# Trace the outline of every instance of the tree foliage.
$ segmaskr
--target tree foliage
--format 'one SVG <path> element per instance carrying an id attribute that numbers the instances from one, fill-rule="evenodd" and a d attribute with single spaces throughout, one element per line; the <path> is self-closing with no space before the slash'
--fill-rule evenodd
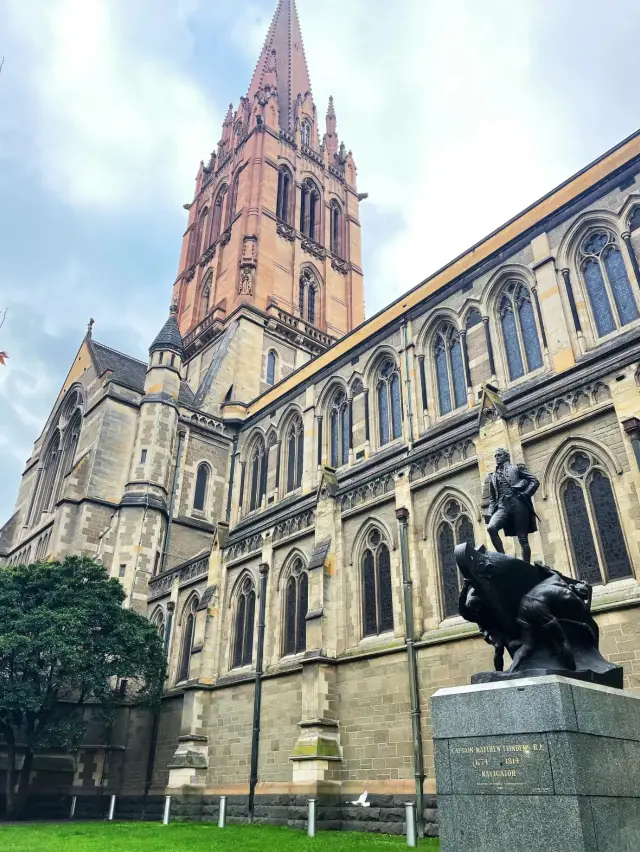
<path id="1" fill-rule="evenodd" d="M 80 744 L 85 728 L 85 706 L 90 702 L 107 720 L 117 704 L 125 700 L 153 707 L 159 704 L 166 668 L 166 661 L 162 644 L 153 625 L 145 618 L 121 606 L 126 596 L 118 580 L 109 578 L 103 566 L 88 558 L 70 557 L 61 562 L 43 562 L 0 569 L 0 733 L 8 747 L 7 812 L 14 813 L 22 808 L 27 793 L 29 773 L 36 751 L 49 748 L 74 749 Z M 14 770 L 17 745 L 25 759 L 20 773 Z M 122 695 L 119 686 L 125 678 L 127 682 L 126 699 Z M 16 776 L 20 774 L 16 796 L 14 796 Z"/>

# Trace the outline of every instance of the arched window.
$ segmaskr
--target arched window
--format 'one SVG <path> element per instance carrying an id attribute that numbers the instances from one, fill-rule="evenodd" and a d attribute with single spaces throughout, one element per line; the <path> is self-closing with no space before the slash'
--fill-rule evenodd
<path id="1" fill-rule="evenodd" d="M 436 542 L 440 572 L 443 606 L 443 617 L 448 617 L 458 615 L 459 594 L 461 589 L 459 572 L 456 563 L 454 549 L 459 544 L 468 542 L 475 546 L 474 526 L 469 513 L 459 500 L 454 498 L 444 502 L 436 534 Z"/>
<path id="2" fill-rule="evenodd" d="M 159 607 L 154 614 L 151 619 L 152 623 L 156 629 L 159 636 L 161 640 L 164 640 L 166 627 L 165 622 L 165 618 L 163 610 Z"/>
<path id="3" fill-rule="evenodd" d="M 287 429 L 286 438 L 286 447 L 287 493 L 301 487 L 304 461 L 304 428 L 300 417 L 295 417 Z"/>
<path id="4" fill-rule="evenodd" d="M 379 438 L 379 445 L 383 446 L 392 440 L 402 437 L 402 411 L 399 368 L 391 358 L 387 358 L 382 363 L 378 372 L 377 391 Z"/>
<path id="5" fill-rule="evenodd" d="M 284 632 L 283 651 L 284 656 L 301 653 L 306 650 L 306 618 L 308 610 L 308 576 L 304 568 L 302 560 L 298 558 L 293 565 L 286 585 L 285 594 Z"/>
<path id="6" fill-rule="evenodd" d="M 362 557 L 363 619 L 363 633 L 365 637 L 378 635 L 384 632 L 393 630 L 394 625 L 392 599 L 392 593 L 390 551 L 379 530 L 374 527 L 367 536 L 367 545 Z"/>
<path id="7" fill-rule="evenodd" d="M 561 500 L 570 544 L 574 570 L 577 576 L 593 585 L 632 576 L 632 569 L 609 476 L 598 460 L 580 449 L 570 456 L 564 466 L 560 488 Z"/>
<path id="8" fill-rule="evenodd" d="M 331 404 L 329 417 L 330 427 L 330 452 L 331 466 L 337 468 L 348 463 L 350 443 L 350 422 L 348 400 L 343 390 L 339 390 L 334 394 Z"/>
<path id="9" fill-rule="evenodd" d="M 231 224 L 236 214 L 237 210 L 238 191 L 239 189 L 240 172 L 237 172 L 233 180 L 228 204 L 227 215 L 227 227 Z"/>
<path id="10" fill-rule="evenodd" d="M 268 385 L 275 385 L 276 380 L 277 355 L 273 350 L 269 350 L 267 357 L 267 363 L 266 380 Z"/>
<path id="11" fill-rule="evenodd" d="M 227 185 L 223 185 L 219 191 L 214 206 L 214 210 L 212 222 L 210 243 L 213 243 L 220 235 L 222 227 L 224 203 L 227 190 Z"/>
<path id="12" fill-rule="evenodd" d="M 306 267 L 301 274 L 299 284 L 299 310 L 301 318 L 306 320 L 312 324 L 316 323 L 316 312 L 318 289 L 317 281 L 310 268 Z"/>
<path id="13" fill-rule="evenodd" d="M 527 286 L 520 281 L 514 280 L 507 283 L 499 301 L 499 314 L 508 366 L 511 380 L 515 380 L 541 367 L 543 362 L 541 349 L 531 294 Z"/>
<path id="14" fill-rule="evenodd" d="M 320 222 L 319 212 L 320 202 L 320 195 L 316 185 L 309 177 L 303 181 L 301 192 L 300 227 L 301 233 L 317 242 Z"/>
<path id="15" fill-rule="evenodd" d="M 203 462 L 197 469 L 196 481 L 193 505 L 194 510 L 199 511 L 204 511 L 206 499 L 209 474 L 209 466 Z"/>
<path id="16" fill-rule="evenodd" d="M 301 131 L 301 144 L 310 147 L 311 143 L 311 123 L 305 118 L 301 123 L 300 129 Z"/>
<path id="17" fill-rule="evenodd" d="M 264 441 L 260 439 L 256 443 L 251 454 L 250 461 L 250 481 L 249 486 L 250 492 L 250 512 L 258 509 L 262 504 L 262 500 L 266 493 L 266 475 L 267 457 L 265 451 Z"/>
<path id="18" fill-rule="evenodd" d="M 596 327 L 598 336 L 606 335 L 638 318 L 638 309 L 621 251 L 612 233 L 602 230 L 589 233 L 581 245 L 580 252 L 581 261 L 580 267 Z"/>
<path id="19" fill-rule="evenodd" d="M 38 505 L 36 513 L 36 519 L 44 512 L 48 512 L 52 509 L 53 496 L 56 485 L 60 465 L 61 447 L 61 439 L 59 430 L 56 430 L 49 442 L 45 453 L 41 478 L 40 491 L 38 498 Z"/>
<path id="20" fill-rule="evenodd" d="M 253 581 L 249 576 L 243 580 L 238 597 L 236 611 L 233 650 L 233 669 L 252 664 L 255 609 L 256 596 Z"/>
<path id="21" fill-rule="evenodd" d="M 278 173 L 278 183 L 277 206 L 276 214 L 278 218 L 288 224 L 290 222 L 291 202 L 291 188 L 293 183 L 289 169 L 285 166 L 281 166 Z"/>
<path id="22" fill-rule="evenodd" d="M 440 413 L 444 415 L 455 409 L 465 406 L 467 401 L 466 385 L 461 344 L 459 334 L 451 323 L 444 323 L 438 330 L 435 337 L 433 349 L 434 354 Z"/>
<path id="23" fill-rule="evenodd" d="M 342 214 L 340 206 L 336 200 L 332 200 L 330 207 L 330 248 L 332 252 L 340 257 L 342 256 Z"/>
<path id="24" fill-rule="evenodd" d="M 192 262 L 195 263 L 207 247 L 207 233 L 209 212 L 209 208 L 205 207 L 199 218 L 196 240 L 194 257 Z"/>
<path id="25" fill-rule="evenodd" d="M 211 283 L 212 277 L 209 277 L 204 285 L 202 289 L 201 298 L 201 318 L 205 318 L 209 311 L 211 288 Z"/>
<path id="26" fill-rule="evenodd" d="M 195 619 L 198 603 L 198 599 L 194 596 L 183 612 L 183 625 L 182 643 L 180 663 L 177 682 L 179 683 L 188 680 L 189 674 L 195 627 Z"/>

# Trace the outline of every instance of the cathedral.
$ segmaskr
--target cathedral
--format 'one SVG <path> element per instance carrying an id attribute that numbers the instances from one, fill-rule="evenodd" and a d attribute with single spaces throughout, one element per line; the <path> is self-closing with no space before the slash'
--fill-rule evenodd
<path id="1" fill-rule="evenodd" d="M 26 467 L 13 514 L 0 532 L 0 565 L 81 554 L 96 558 L 125 587 L 126 605 L 150 618 L 164 639 L 169 668 L 161 711 L 155 716 L 127 704 L 125 682 L 119 722 L 108 733 L 91 724 L 78 755 L 48 754 L 35 761 L 33 787 L 43 801 L 62 794 L 79 796 L 78 813 L 102 792 L 118 794 L 118 816 L 139 815 L 148 803 L 172 794 L 176 814 L 193 819 L 214 819 L 221 795 L 227 795 L 230 819 L 299 825 L 309 796 L 319 798 L 321 826 L 395 832 L 402 830 L 404 801 L 420 795 L 426 834 L 438 833 L 429 697 L 440 687 L 467 684 L 472 673 L 492 668 L 492 650 L 458 613 L 459 579 L 453 552 L 459 542 L 491 545 L 484 519 L 488 498 L 484 484 L 501 446 L 541 481 L 534 499 L 539 531 L 530 538 L 534 558 L 592 584 L 603 654 L 624 667 L 627 688 L 640 686 L 640 132 L 627 139 L 365 322 L 359 193 L 355 157 L 339 136 L 334 104 L 315 104 L 294 0 L 280 0 L 247 92 L 227 113 L 217 149 L 199 169 L 166 320 L 142 362 L 93 339 L 91 324 Z M 415 679 L 409 666 L 406 600 L 413 616 Z M 371 808 L 350 805 L 366 789 Z M 507 552 L 519 553 L 518 541 L 507 539 Z"/>

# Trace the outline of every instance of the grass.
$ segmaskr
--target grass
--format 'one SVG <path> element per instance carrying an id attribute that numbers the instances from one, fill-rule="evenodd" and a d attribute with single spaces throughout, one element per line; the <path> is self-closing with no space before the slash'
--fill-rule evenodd
<path id="1" fill-rule="evenodd" d="M 319 832 L 315 839 L 308 838 L 304 832 L 278 827 L 229 826 L 224 831 L 209 823 L 174 823 L 168 826 L 146 823 L 79 823 L 15 825 L 0 827 L 0 849 L 4 852 L 219 852 L 263 852 L 268 849 L 277 852 L 365 852 L 399 852 L 406 847 L 406 839 L 402 836 L 341 832 Z M 420 841 L 422 852 L 437 852 L 439 845 L 436 839 Z"/>

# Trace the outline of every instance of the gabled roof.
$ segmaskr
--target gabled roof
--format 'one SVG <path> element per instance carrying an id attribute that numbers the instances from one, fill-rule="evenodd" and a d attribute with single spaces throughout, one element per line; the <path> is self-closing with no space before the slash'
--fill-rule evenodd
<path id="1" fill-rule="evenodd" d="M 132 357 L 103 345 L 89 338 L 88 343 L 99 376 L 107 371 L 111 371 L 115 381 L 134 390 L 144 393 L 144 387 L 147 364 Z"/>
<path id="2" fill-rule="evenodd" d="M 277 75 L 278 100 L 280 113 L 280 126 L 287 130 L 293 130 L 293 107 L 299 94 L 304 97 L 311 89 L 310 81 L 295 0 L 279 0 L 278 5 L 249 88 L 248 97 L 251 102 L 263 85 L 265 78 L 272 75 L 274 68 Z"/>

